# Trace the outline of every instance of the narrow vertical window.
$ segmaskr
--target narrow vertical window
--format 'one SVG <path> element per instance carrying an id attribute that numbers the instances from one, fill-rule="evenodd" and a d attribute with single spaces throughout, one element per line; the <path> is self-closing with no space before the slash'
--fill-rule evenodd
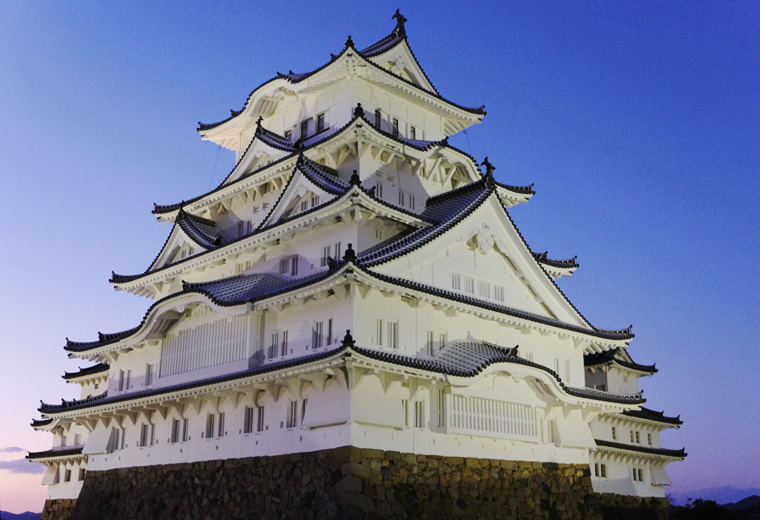
<path id="1" fill-rule="evenodd" d="M 150 364 L 146 364 L 144 386 L 149 386 L 153 384 L 153 366 Z"/>
<path id="2" fill-rule="evenodd" d="M 293 428 L 296 426 L 297 416 L 297 401 L 290 400 L 288 405 L 286 421 L 286 428 Z"/>
<path id="3" fill-rule="evenodd" d="M 651 433 L 647 433 L 647 437 L 648 445 L 652 446 L 652 435 Z"/>
<path id="4" fill-rule="evenodd" d="M 445 425 L 446 408 L 445 407 L 445 389 L 441 387 L 438 391 L 438 427 L 444 427 Z"/>
<path id="5" fill-rule="evenodd" d="M 320 265 L 323 267 L 328 265 L 328 259 L 330 256 L 331 251 L 331 247 L 326 245 L 323 249 L 321 261 Z"/>
<path id="6" fill-rule="evenodd" d="M 300 139 L 303 140 L 308 136 L 308 120 L 301 122 L 300 127 Z"/>
<path id="7" fill-rule="evenodd" d="M 205 436 L 207 438 L 213 438 L 215 429 L 215 414 L 209 413 L 207 416 Z"/>
<path id="8" fill-rule="evenodd" d="M 282 335 L 281 350 L 281 354 L 283 357 L 287 355 L 288 351 L 288 331 L 283 331 Z"/>
<path id="9" fill-rule="evenodd" d="M 332 318 L 328 319 L 328 325 L 326 339 L 326 345 L 331 345 L 332 341 Z"/>
<path id="10" fill-rule="evenodd" d="M 303 426 L 304 419 L 305 417 L 308 399 L 303 399 L 301 405 L 301 416 L 300 421 L 301 419 L 301 425 Z"/>
<path id="11" fill-rule="evenodd" d="M 172 443 L 177 443 L 180 438 L 180 421 L 177 419 L 173 419 L 172 422 L 170 441 Z"/>
<path id="12" fill-rule="evenodd" d="M 313 325 L 312 336 L 312 348 L 315 349 L 322 347 L 323 343 L 323 321 L 315 321 Z"/>
<path id="13" fill-rule="evenodd" d="M 426 346 L 426 352 L 428 356 L 433 356 L 435 352 L 434 343 L 434 332 L 432 331 L 428 331 L 427 333 Z"/>
<path id="14" fill-rule="evenodd" d="M 402 415 L 402 422 L 404 426 L 405 427 L 409 427 L 409 403 L 408 399 L 402 399 L 401 401 Z"/>
<path id="15" fill-rule="evenodd" d="M 392 134 L 394 137 L 398 137 L 399 133 L 399 122 L 397 118 L 393 118 L 392 123 Z"/>
<path id="16" fill-rule="evenodd" d="M 141 448 L 146 446 L 148 442 L 149 428 L 148 424 L 143 424 L 141 425 L 140 436 L 140 444 Z"/>
<path id="17" fill-rule="evenodd" d="M 409 204 L 409 208 L 412 210 L 415 210 L 416 208 L 416 199 L 414 195 L 408 195 Z"/>
<path id="18" fill-rule="evenodd" d="M 253 407 L 245 407 L 244 418 L 244 426 L 243 430 L 245 434 L 253 432 L 254 418 Z"/>
<path id="19" fill-rule="evenodd" d="M 317 116 L 317 129 L 316 127 L 317 134 L 325 129 L 325 115 L 326 114 L 322 113 Z"/>
<path id="20" fill-rule="evenodd" d="M 295 277 L 298 273 L 298 258 L 299 257 L 295 256 L 291 258 L 290 263 L 290 275 Z"/>
<path id="21" fill-rule="evenodd" d="M 461 275 L 454 273 L 452 275 L 452 288 L 455 290 L 461 290 Z"/>
<path id="22" fill-rule="evenodd" d="M 389 347 L 393 349 L 398 349 L 398 321 L 388 322 L 388 333 L 387 342 Z"/>
<path id="23" fill-rule="evenodd" d="M 257 409 L 257 421 L 256 432 L 260 432 L 264 431 L 265 423 L 265 407 L 260 405 Z"/>
<path id="24" fill-rule="evenodd" d="M 374 114 L 375 120 L 375 126 L 378 130 L 379 129 L 381 128 L 382 114 L 380 109 L 376 109 Z"/>
<path id="25" fill-rule="evenodd" d="M 223 437 L 225 433 L 224 431 L 225 421 L 225 412 L 220 412 L 219 414 L 218 429 L 218 437 Z"/>
<path id="26" fill-rule="evenodd" d="M 182 422 L 182 442 L 184 442 L 188 441 L 189 437 L 189 419 L 185 418 L 184 418 Z"/>
<path id="27" fill-rule="evenodd" d="M 410 126 L 410 138 L 413 140 L 417 139 L 416 138 L 416 129 L 414 126 Z"/>
<path id="28" fill-rule="evenodd" d="M 375 194 L 377 198 L 382 199 L 383 197 L 383 184 L 379 181 L 376 182 L 376 187 Z"/>
<path id="29" fill-rule="evenodd" d="M 415 401 L 415 425 L 414 423 L 415 428 L 423 428 L 425 420 L 424 405 L 424 401 Z"/>
<path id="30" fill-rule="evenodd" d="M 120 370 L 119 373 L 118 387 L 118 391 L 123 391 L 124 389 L 125 375 L 124 370 Z"/>
<path id="31" fill-rule="evenodd" d="M 405 194 L 403 191 L 399 190 L 398 197 L 398 204 L 403 207 L 405 204 Z"/>
<path id="32" fill-rule="evenodd" d="M 612 440 L 617 440 L 616 431 L 616 427 L 612 426 L 614 427 L 611 427 L 611 434 Z"/>
<path id="33" fill-rule="evenodd" d="M 289 259 L 281 259 L 280 262 L 279 273 L 282 274 L 287 274 L 289 266 Z"/>
<path id="34" fill-rule="evenodd" d="M 377 319 L 376 344 L 380 346 L 384 345 L 383 344 L 383 320 L 381 319 Z"/>
<path id="35" fill-rule="evenodd" d="M 342 248 L 340 240 L 339 242 L 334 243 L 334 254 L 333 258 L 338 259 L 340 259 L 342 254 Z"/>

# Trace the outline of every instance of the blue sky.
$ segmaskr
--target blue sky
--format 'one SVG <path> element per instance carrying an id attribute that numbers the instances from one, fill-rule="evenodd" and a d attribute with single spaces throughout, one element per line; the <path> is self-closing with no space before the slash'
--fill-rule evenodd
<path id="1" fill-rule="evenodd" d="M 47 449 L 51 438 L 27 427 L 41 399 L 50 402 L 77 394 L 59 376 L 80 366 L 63 353 L 64 338 L 87 340 L 137 325 L 149 301 L 114 291 L 107 282 L 111 269 L 124 274 L 144 271 L 170 231 L 150 214 L 153 203 L 174 203 L 218 185 L 233 165 L 232 153 L 200 140 L 195 130 L 197 121 L 215 122 L 241 107 L 252 89 L 276 73 L 315 69 L 341 50 L 349 33 L 360 48 L 386 35 L 394 25 L 390 17 L 398 6 L 406 16 L 410 45 L 442 95 L 465 106 L 487 105 L 485 122 L 452 141 L 479 159 L 489 155 L 500 181 L 520 185 L 535 183 L 536 197 L 511 213 L 531 247 L 558 259 L 577 255 L 581 266 L 572 279 L 560 281 L 562 289 L 595 326 L 611 328 L 635 327 L 630 352 L 639 363 L 657 363 L 659 374 L 642 380 L 649 407 L 684 417 L 684 428 L 666 435 L 666 444 L 690 452 L 685 462 L 669 466 L 674 492 L 723 485 L 759 487 L 757 376 L 758 271 L 760 160 L 760 7 L 757 2 L 644 3 L 634 2 L 432 2 L 407 5 L 337 1 L 311 12 L 307 3 L 257 4 L 245 2 L 0 2 L 0 166 L 5 206 L 0 274 L 4 295 L 0 302 L 0 388 L 5 426 L 0 430 L 0 510 L 41 510 L 44 497 L 39 474 L 18 473 L 18 453 L 3 448 Z"/>

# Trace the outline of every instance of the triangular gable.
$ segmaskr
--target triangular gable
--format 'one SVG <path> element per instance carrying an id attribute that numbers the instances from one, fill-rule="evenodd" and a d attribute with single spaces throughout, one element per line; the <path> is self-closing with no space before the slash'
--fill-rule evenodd
<path id="1" fill-rule="evenodd" d="M 285 139 L 262 127 L 259 121 L 255 132 L 247 148 L 233 169 L 221 184 L 223 186 L 234 182 L 243 176 L 248 172 L 255 171 L 268 164 L 276 161 L 295 152 L 296 148 L 290 145 Z"/>
<path id="2" fill-rule="evenodd" d="M 511 307 L 558 320 L 581 327 L 592 327 L 582 315 L 571 305 L 534 258 L 518 231 L 499 202 L 498 197 L 492 192 L 485 201 L 446 232 L 425 240 L 417 247 L 379 265 L 374 269 L 381 273 L 449 289 L 477 298 L 498 302 Z"/>
<path id="3" fill-rule="evenodd" d="M 394 46 L 383 53 L 365 57 L 370 61 L 380 66 L 386 70 L 404 79 L 413 83 L 423 89 L 433 93 L 438 94 L 438 92 L 426 76 L 408 44 L 405 38 L 399 44 Z"/>
<path id="4" fill-rule="evenodd" d="M 344 193 L 348 187 L 336 177 L 333 179 L 319 169 L 324 168 L 301 156 L 295 169 L 282 193 L 269 214 L 258 228 L 262 229 L 274 225 L 281 220 L 321 205 L 326 204 Z"/>
<path id="5" fill-rule="evenodd" d="M 150 272 L 188 257 L 195 255 L 208 249 L 208 248 L 194 241 L 182 228 L 179 224 L 175 223 L 170 234 L 161 250 L 146 272 Z"/>

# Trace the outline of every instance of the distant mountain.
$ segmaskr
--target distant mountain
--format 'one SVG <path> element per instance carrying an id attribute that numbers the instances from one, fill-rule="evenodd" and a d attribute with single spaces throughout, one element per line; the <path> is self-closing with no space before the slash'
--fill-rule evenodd
<path id="1" fill-rule="evenodd" d="M 673 502 L 678 505 L 685 505 L 689 499 L 697 499 L 710 500 L 714 501 L 718 504 L 732 504 L 754 495 L 760 495 L 760 488 L 753 488 L 741 489 L 731 486 L 706 488 L 680 493 L 667 493 Z"/>
<path id="2" fill-rule="evenodd" d="M 27 512 L 19 514 L 9 513 L 11 512 L 0 511 L 0 520 L 39 520 L 41 516 L 41 513 L 37 513 Z"/>
<path id="3" fill-rule="evenodd" d="M 723 504 L 720 506 L 731 511 L 739 511 L 755 507 L 760 507 L 760 496 L 754 495 L 733 503 Z"/>

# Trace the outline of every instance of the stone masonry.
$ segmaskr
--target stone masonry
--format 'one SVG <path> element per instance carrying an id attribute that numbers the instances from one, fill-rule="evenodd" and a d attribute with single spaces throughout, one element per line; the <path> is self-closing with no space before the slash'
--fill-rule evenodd
<path id="1" fill-rule="evenodd" d="M 57 501 L 46 502 L 43 520 L 138 519 L 382 519 L 498 519 L 597 520 L 639 518 L 668 519 L 668 500 L 594 494 L 592 490 L 588 466 L 418 455 L 351 447 L 337 449 L 288 455 L 129 468 L 99 472 L 88 472 L 79 499 L 65 506 Z"/>

